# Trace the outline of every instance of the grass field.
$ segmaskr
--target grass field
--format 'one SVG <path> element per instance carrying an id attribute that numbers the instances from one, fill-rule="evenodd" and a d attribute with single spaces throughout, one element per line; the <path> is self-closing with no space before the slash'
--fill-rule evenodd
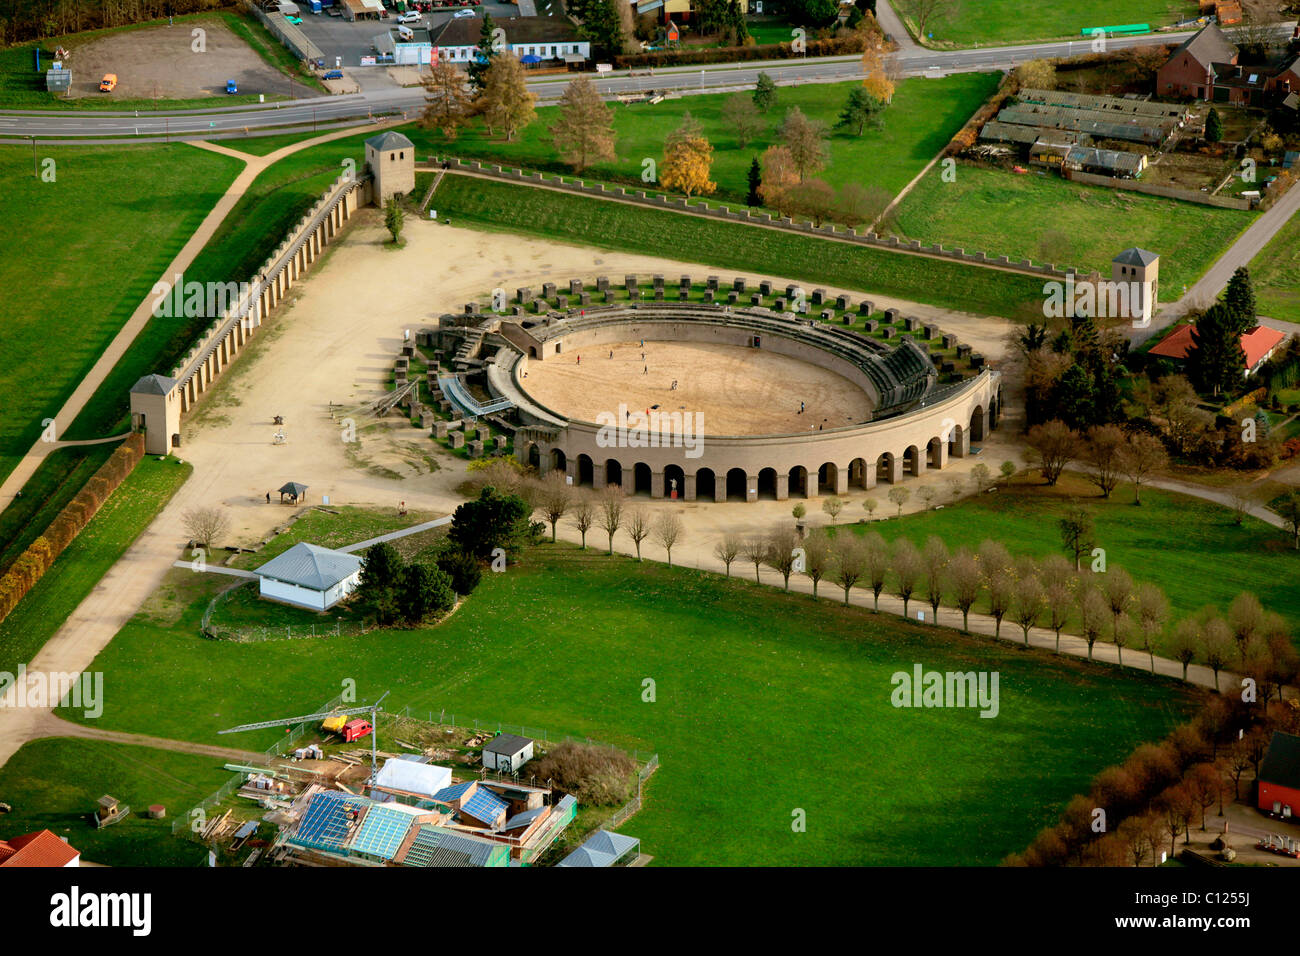
<path id="1" fill-rule="evenodd" d="M 1293 216 L 1268 245 L 1248 265 L 1256 292 L 1259 314 L 1276 319 L 1300 323 L 1300 217 Z"/>
<path id="2" fill-rule="evenodd" d="M 40 436 L 43 418 L 52 417 L 100 355 L 237 173 L 238 161 L 186 145 L 155 147 L 73 147 L 42 143 L 37 146 L 38 164 L 52 158 L 54 182 L 32 177 L 32 149 L 0 146 L 0 170 L 6 183 L 6 202 L 0 206 L 0 229 L 15 242 L 21 236 L 21 253 L 0 259 L 0 287 L 7 289 L 4 326 L 0 331 L 0 406 L 7 410 L 0 423 L 0 478 L 8 474 L 21 454 Z M 92 430 L 78 437 L 100 437 L 111 432 Z"/>
<path id="3" fill-rule="evenodd" d="M 1186 0 L 1058 0 L 1048 3 L 1026 4 L 1010 0 L 967 0 L 952 5 L 952 14 L 927 25 L 926 45 L 940 48 L 1017 44 L 1056 38 L 1080 38 L 1080 31 L 1087 28 L 1147 23 L 1154 27 L 1166 26 L 1197 14 L 1197 4 Z M 893 7 L 906 20 L 909 31 L 915 33 L 914 0 L 894 0 Z"/>
<path id="4" fill-rule="evenodd" d="M 206 863 L 203 847 L 171 835 L 174 818 L 221 786 L 231 775 L 211 758 L 146 748 L 70 738 L 46 738 L 26 744 L 0 769 L 0 800 L 11 804 L 14 810 L 0 817 L 0 837 L 9 837 L 48 828 L 82 852 L 82 862 L 114 866 L 198 866 Z M 132 808 L 130 816 L 100 831 L 89 818 L 100 795 L 111 794 Z M 166 820 L 149 820 L 144 814 L 147 806 L 161 802 L 169 811 Z"/>
<path id="5" fill-rule="evenodd" d="M 28 594 L 0 624 L 0 670 L 14 672 L 18 664 L 28 662 L 62 624 L 156 516 L 192 471 L 192 466 L 169 458 L 162 461 L 146 456 Z"/>
<path id="6" fill-rule="evenodd" d="M 715 150 L 711 177 L 718 185 L 717 197 L 743 201 L 747 194 L 747 173 L 753 158 L 778 141 L 775 132 L 787 110 L 796 106 L 812 118 L 833 127 L 854 83 L 780 87 L 778 103 L 765 117 L 767 130 L 742 149 L 721 114 L 725 103 L 733 95 L 749 96 L 750 92 L 682 97 L 655 104 L 614 105 L 617 160 L 591 168 L 583 177 L 633 183 L 642 188 L 643 159 L 661 160 L 665 138 L 679 125 L 686 111 L 699 122 Z M 915 78 L 901 81 L 880 129 L 867 130 L 860 138 L 835 130 L 830 139 L 830 164 L 819 175 L 835 186 L 855 182 L 896 194 L 942 149 L 997 86 L 999 76 L 989 73 L 965 73 L 938 80 Z M 448 143 L 438 132 L 416 128 L 405 130 L 420 149 L 563 173 L 572 172 L 556 156 L 548 128 L 558 115 L 558 106 L 538 109 L 538 118 L 513 142 L 488 137 L 479 123 Z"/>
<path id="7" fill-rule="evenodd" d="M 360 144 L 364 137 L 349 138 L 289 156 L 260 175 L 215 232 L 185 274 L 186 281 L 223 282 L 249 279 L 290 230 L 342 171 L 341 160 L 347 156 L 356 160 L 360 169 L 363 153 Z M 127 421 L 129 387 L 144 374 L 170 370 L 188 350 L 196 336 L 212 321 L 211 315 L 188 318 L 152 318 L 68 431 L 69 438 L 91 437 L 124 427 Z"/>
<path id="8" fill-rule="evenodd" d="M 23 497 L 13 499 L 0 514 L 0 575 L 16 559 L 74 497 L 85 483 L 112 453 L 116 446 L 112 442 L 99 445 L 66 447 L 55 451 L 44 460 L 26 484 Z"/>
<path id="9" fill-rule="evenodd" d="M 1174 620 L 1210 604 L 1224 612 L 1238 592 L 1255 592 L 1265 607 L 1280 614 L 1300 633 L 1300 592 L 1293 585 L 1300 573 L 1300 555 L 1292 549 L 1285 533 L 1249 517 L 1237 528 L 1229 510 L 1211 502 L 1149 488 L 1142 490 L 1142 507 L 1134 506 L 1131 486 L 1121 485 L 1108 502 L 1097 496 L 1096 488 L 1079 475 L 1066 473 L 1054 489 L 1040 483 L 1017 482 L 936 510 L 873 523 L 869 526 L 891 540 L 904 535 L 920 546 L 930 534 L 940 536 L 953 551 L 961 545 L 973 550 L 987 537 L 1003 542 L 1014 556 L 1064 554 L 1057 523 L 1063 506 L 1073 496 L 1091 512 L 1095 522 L 1097 546 L 1105 549 L 1108 567 L 1124 567 L 1136 581 L 1150 581 L 1160 586 L 1169 598 Z M 870 495 L 881 503 L 877 516 L 894 510 L 879 488 L 869 492 L 855 492 L 844 515 L 855 520 L 865 515 L 861 502 Z M 958 620 L 957 612 L 940 612 L 951 622 Z"/>
<path id="10" fill-rule="evenodd" d="M 1135 245 L 1161 254 L 1160 273 L 1163 301 L 1178 299 L 1183 285 L 1190 286 L 1251 222 L 1252 214 L 1190 204 L 1130 192 L 1074 185 L 1053 176 L 1020 175 L 961 164 L 957 169 L 955 182 L 943 182 L 938 167 L 930 172 L 902 202 L 896 214 L 900 233 L 925 243 L 940 242 L 997 255 L 1046 261 L 1039 244 L 1044 232 L 1052 230 L 1068 236 L 1070 255 L 1056 264 L 1098 270 L 1109 278 L 1112 258 L 1123 249 Z"/>
<path id="11" fill-rule="evenodd" d="M 705 573 L 634 562 L 564 546 L 533 549 L 505 574 L 488 574 L 470 601 L 437 629 L 378 633 L 365 637 L 235 644 L 201 639 L 194 625 L 216 583 L 179 570 L 168 576 L 163 595 L 129 623 L 94 663 L 111 689 L 99 726 L 209 742 L 217 729 L 266 714 L 298 712 L 336 694 L 344 678 L 356 679 L 358 700 L 391 690 L 393 704 L 542 727 L 553 737 L 568 733 L 661 754 L 662 766 L 649 783 L 647 805 L 626 827 L 660 863 L 681 865 L 792 864 L 989 864 L 1022 847 L 1093 774 L 1184 716 L 1190 698 L 1174 684 L 961 637 Z M 918 662 L 932 669 L 988 669 L 1000 672 L 1000 716 L 988 721 L 970 710 L 896 710 L 890 706 L 891 675 Z M 242 734 L 238 745 L 258 750 L 278 736 L 273 731 Z M 808 833 L 791 833 L 793 809 L 808 811 Z M 642 702 L 644 679 L 656 681 L 656 702 Z"/>
<path id="12" fill-rule="evenodd" d="M 435 199 L 440 216 L 481 227 L 588 245 L 700 262 L 750 275 L 770 274 L 889 295 L 954 309 L 1009 316 L 1028 303 L 1041 300 L 1041 283 L 1029 278 L 938 260 L 932 260 L 773 230 L 723 222 L 522 186 L 454 175 L 444 178 Z"/>

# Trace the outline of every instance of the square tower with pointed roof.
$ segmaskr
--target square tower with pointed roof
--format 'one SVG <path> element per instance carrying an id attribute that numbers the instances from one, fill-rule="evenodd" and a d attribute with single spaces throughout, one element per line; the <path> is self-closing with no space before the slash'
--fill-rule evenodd
<path id="1" fill-rule="evenodd" d="M 1159 265 L 1159 255 L 1137 247 L 1131 247 L 1121 252 L 1112 260 L 1112 281 L 1117 284 L 1122 283 L 1132 290 L 1128 299 L 1129 313 L 1128 318 L 1138 319 L 1149 318 L 1154 313 L 1158 299 Z"/>
<path id="2" fill-rule="evenodd" d="M 406 136 L 393 131 L 389 131 L 365 141 L 365 160 L 374 181 L 373 197 L 376 204 L 381 206 L 389 197 L 405 195 L 415 189 L 415 146 Z"/>

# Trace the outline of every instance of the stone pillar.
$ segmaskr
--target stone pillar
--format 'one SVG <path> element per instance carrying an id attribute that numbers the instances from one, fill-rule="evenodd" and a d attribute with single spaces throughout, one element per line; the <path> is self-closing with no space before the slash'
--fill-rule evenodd
<path id="1" fill-rule="evenodd" d="M 788 473 L 778 473 L 776 477 L 776 499 L 780 501 L 788 500 L 789 494 L 789 477 Z"/>
<path id="2" fill-rule="evenodd" d="M 758 500 L 757 488 L 758 482 L 757 475 L 746 473 L 745 496 L 746 503 L 752 503 Z"/>
<path id="3" fill-rule="evenodd" d="M 696 477 L 694 473 L 684 475 L 683 486 L 683 499 L 686 501 L 696 501 Z"/>
<path id="4" fill-rule="evenodd" d="M 890 471 L 890 482 L 894 484 L 900 483 L 903 479 L 904 473 L 904 459 L 902 455 L 896 455 L 891 458 Z"/>
<path id="5" fill-rule="evenodd" d="M 593 462 L 592 476 L 593 478 L 593 489 L 600 490 L 606 488 L 606 476 L 604 464 Z"/>
<path id="6" fill-rule="evenodd" d="M 938 463 L 931 466 L 934 470 L 940 470 L 946 467 L 948 462 L 948 442 L 940 440 L 937 444 L 938 454 Z"/>
<path id="7" fill-rule="evenodd" d="M 849 471 L 847 467 L 836 468 L 835 494 L 839 496 L 844 496 L 847 494 L 849 485 Z"/>
<path id="8" fill-rule="evenodd" d="M 661 471 L 652 471 L 651 478 L 650 497 L 656 499 L 665 497 L 665 486 L 664 473 Z"/>
<path id="9" fill-rule="evenodd" d="M 819 474 L 817 468 L 808 469 L 806 484 L 806 493 L 805 497 L 810 499 L 819 496 Z"/>
<path id="10" fill-rule="evenodd" d="M 867 462 L 864 467 L 863 482 L 864 489 L 868 490 L 873 489 L 877 486 L 877 460 L 874 459 Z"/>
<path id="11" fill-rule="evenodd" d="M 722 503 L 727 501 L 726 472 L 719 475 L 715 475 L 715 488 L 714 499 L 715 503 Z"/>

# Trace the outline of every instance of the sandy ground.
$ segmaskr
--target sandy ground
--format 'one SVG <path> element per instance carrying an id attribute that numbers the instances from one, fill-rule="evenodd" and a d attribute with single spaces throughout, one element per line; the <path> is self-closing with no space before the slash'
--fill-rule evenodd
<path id="1" fill-rule="evenodd" d="M 241 94 L 290 94 L 290 80 L 266 63 L 258 54 L 218 20 L 155 27 L 110 34 L 71 47 L 67 65 L 73 72 L 72 97 L 193 99 L 205 96 L 224 97 L 226 80 L 235 79 Z M 118 75 L 118 86 L 112 93 L 100 93 L 98 83 L 107 72 Z M 317 95 L 311 88 L 295 82 L 292 93 L 299 98 Z M 196 42 L 192 30 L 204 29 L 204 52 L 196 52 L 191 46 Z"/>
<path id="2" fill-rule="evenodd" d="M 692 414 L 698 434 L 729 435 L 790 434 L 823 426 L 830 428 L 867 421 L 872 407 L 868 396 L 847 378 L 815 365 L 766 351 L 712 343 L 680 343 L 648 339 L 598 346 L 529 363 L 523 387 L 545 406 L 584 421 L 603 421 L 598 415 L 616 416 L 621 403 L 630 411 Z"/>

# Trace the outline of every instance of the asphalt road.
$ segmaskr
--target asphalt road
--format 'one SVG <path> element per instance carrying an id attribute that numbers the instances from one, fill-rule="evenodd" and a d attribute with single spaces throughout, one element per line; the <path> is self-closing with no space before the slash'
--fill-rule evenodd
<path id="1" fill-rule="evenodd" d="M 0 141 L 70 137 L 106 140 L 173 137 L 190 138 L 242 134 L 248 129 L 275 127 L 301 127 L 360 120 L 379 114 L 408 112 L 412 115 L 423 105 L 422 89 L 374 88 L 356 94 L 272 104 L 184 111 L 144 111 L 137 113 L 46 111 L 0 111 Z M 689 93 L 753 86 L 760 72 L 766 72 L 782 85 L 849 80 L 862 75 L 858 56 L 668 68 L 635 73 L 620 71 L 599 76 L 597 86 L 608 97 L 651 89 Z M 909 76 L 1004 69 L 1035 58 L 1073 56 L 1088 51 L 1091 42 L 1085 40 L 939 52 L 911 46 L 896 55 L 902 72 Z M 541 102 L 555 101 L 563 93 L 568 77 L 543 77 L 528 83 Z M 1110 50 L 1184 40 L 1190 32 L 1108 40 Z"/>

